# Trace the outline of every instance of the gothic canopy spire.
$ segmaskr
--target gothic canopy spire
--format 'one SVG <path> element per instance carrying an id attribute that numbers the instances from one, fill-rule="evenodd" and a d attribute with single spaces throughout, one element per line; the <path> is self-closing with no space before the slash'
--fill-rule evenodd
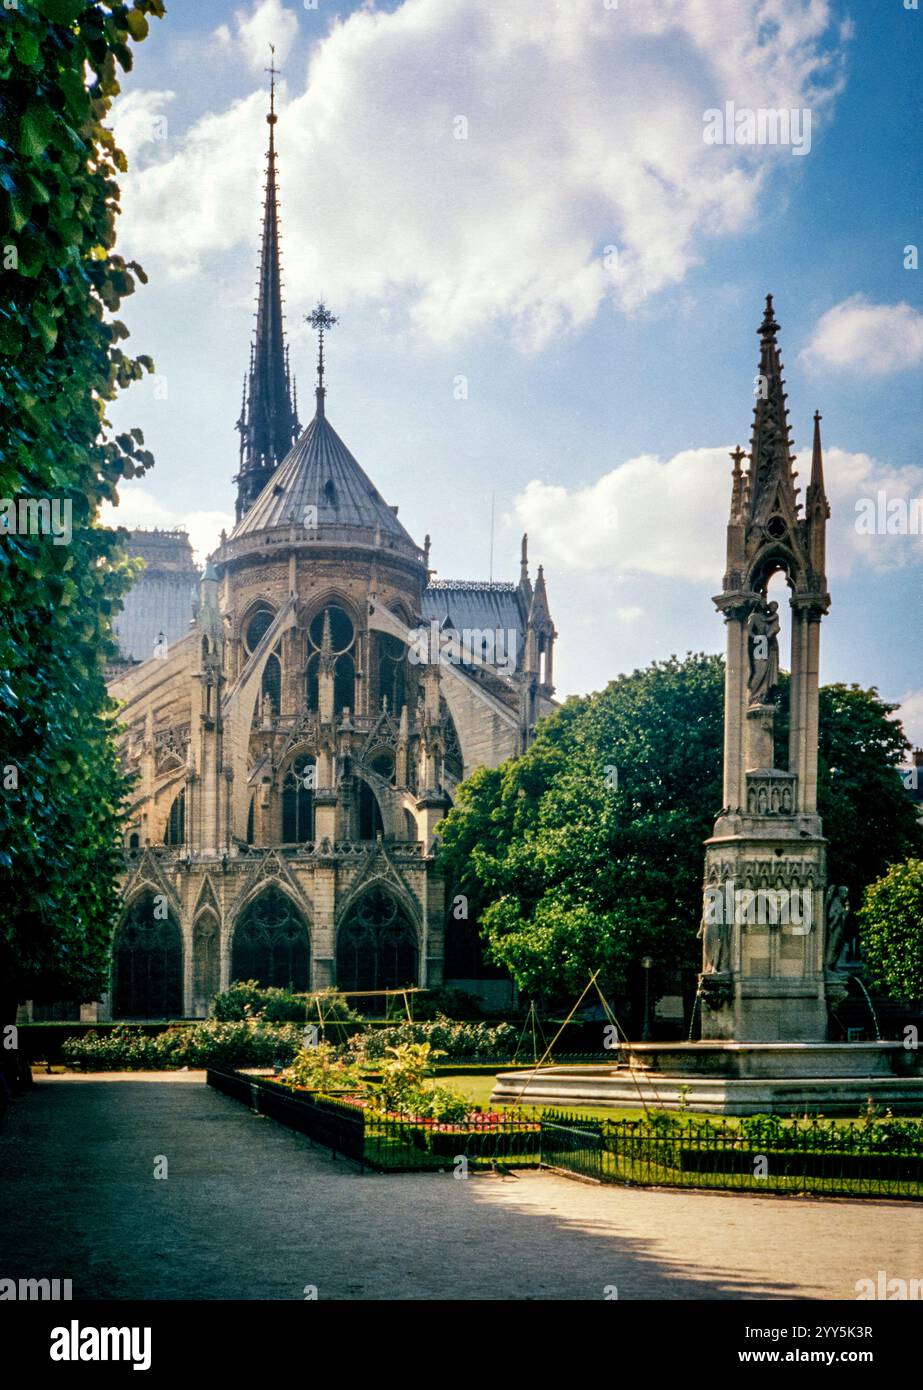
<path id="1" fill-rule="evenodd" d="M 800 497 L 790 430 L 778 340 L 779 325 L 775 318 L 772 296 L 768 295 L 759 330 L 760 358 L 748 470 L 740 466 L 747 456 L 739 446 L 730 454 L 733 464 L 730 517 L 727 534 L 727 562 L 722 595 L 715 601 L 727 613 L 736 604 L 752 605 L 755 594 L 765 596 L 769 582 L 777 571 L 785 572 L 793 595 L 792 602 L 811 606 L 811 611 L 823 615 L 829 605 L 825 573 L 825 527 L 831 513 L 825 490 L 819 414 L 815 415 L 811 477 L 804 499 Z"/>
<path id="2" fill-rule="evenodd" d="M 237 520 L 245 514 L 278 465 L 290 450 L 299 432 L 288 365 L 283 322 L 277 175 L 274 133 L 278 118 L 275 109 L 275 84 L 274 49 L 271 45 L 273 57 L 270 68 L 270 108 L 266 118 L 269 128 L 269 134 L 255 332 L 242 412 L 237 427 L 241 436 L 237 505 Z"/>
<path id="3" fill-rule="evenodd" d="M 751 441 L 748 497 L 750 520 L 762 524 L 772 512 L 782 512 L 789 523 L 794 523 L 798 509 L 794 482 L 796 477 L 784 387 L 783 370 L 777 336 L 780 326 L 774 315 L 773 298 L 770 293 L 766 298 L 764 314 L 758 332 L 760 339 L 760 362 L 756 385 L 757 396 Z"/>

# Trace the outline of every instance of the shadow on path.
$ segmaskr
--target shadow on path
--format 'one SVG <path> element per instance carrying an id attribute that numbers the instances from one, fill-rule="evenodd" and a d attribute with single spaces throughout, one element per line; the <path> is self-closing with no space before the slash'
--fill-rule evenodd
<path id="1" fill-rule="evenodd" d="M 71 1278 L 75 1298 L 301 1299 L 312 1284 L 322 1299 L 604 1299 L 606 1286 L 617 1286 L 619 1299 L 850 1297 L 855 1279 L 882 1266 L 899 1271 L 893 1248 L 900 1237 L 914 1250 L 921 1249 L 921 1214 L 890 1204 L 796 1203 L 780 1199 L 585 1186 L 552 1175 L 526 1172 L 517 1180 L 483 1176 L 363 1174 L 301 1136 L 212 1091 L 196 1073 L 154 1078 L 46 1078 L 11 1108 L 0 1132 L 0 1277 Z M 166 1159 L 168 1178 L 154 1179 L 155 1165 Z"/>

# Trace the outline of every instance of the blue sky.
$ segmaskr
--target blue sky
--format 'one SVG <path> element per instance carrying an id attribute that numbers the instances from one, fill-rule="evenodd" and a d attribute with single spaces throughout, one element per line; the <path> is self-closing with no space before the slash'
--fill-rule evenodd
<path id="1" fill-rule="evenodd" d="M 288 0 L 174 0 L 142 46 L 112 115 L 131 162 L 124 184 L 120 248 L 143 262 L 151 282 L 123 306 L 135 350 L 153 354 L 159 378 L 130 391 L 111 413 L 118 424 L 141 424 L 158 463 L 142 482 L 125 487 L 117 518 L 125 524 L 188 524 L 196 546 L 207 550 L 233 509 L 237 414 L 251 328 L 265 139 L 267 41 L 274 37 L 282 70 L 278 128 L 288 326 L 304 421 L 312 398 L 314 345 L 302 317 L 322 296 L 341 318 L 328 343 L 328 417 L 418 541 L 432 535 L 432 561 L 442 577 L 488 577 L 491 501 L 495 497 L 494 578 L 516 578 L 519 536 L 528 529 L 533 565 L 544 562 L 558 635 L 558 695 L 597 689 L 619 672 L 685 650 L 720 650 L 724 631 L 710 599 L 721 587 L 732 445 L 748 443 L 763 296 L 774 292 L 796 445 L 806 469 L 813 410 L 821 409 L 833 514 L 827 550 L 833 606 L 822 633 L 822 679 L 876 684 L 887 697 L 904 700 L 909 731 L 923 744 L 923 537 L 855 533 L 857 501 L 923 498 L 919 437 L 923 340 L 919 279 L 904 248 L 922 242 L 918 124 L 923 15 L 894 0 L 623 0 L 611 10 L 598 0 L 411 0 L 374 6 Z M 704 113 L 731 101 L 738 109 L 810 112 L 810 147 L 705 144 Z"/>

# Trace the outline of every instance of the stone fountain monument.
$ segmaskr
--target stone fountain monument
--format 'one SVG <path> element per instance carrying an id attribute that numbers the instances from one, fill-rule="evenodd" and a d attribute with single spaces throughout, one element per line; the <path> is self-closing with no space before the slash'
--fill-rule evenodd
<path id="1" fill-rule="evenodd" d="M 726 567 L 721 594 L 714 599 L 727 627 L 722 807 L 706 845 L 698 1004 L 702 1011 L 700 1043 L 626 1043 L 616 1063 L 584 1068 L 551 1067 L 499 1076 L 492 1099 L 623 1106 L 646 1105 L 730 1114 L 816 1112 L 827 1115 L 856 1113 L 872 1102 L 900 1114 L 923 1112 L 923 1054 L 898 1042 L 833 1043 L 828 1040 L 828 1007 L 845 996 L 847 976 L 838 970 L 846 914 L 845 891 L 826 883 L 826 843 L 817 809 L 819 661 L 820 625 L 830 606 L 825 569 L 825 539 L 830 510 L 825 488 L 819 414 L 815 414 L 811 475 L 802 506 L 797 488 L 772 297 L 768 296 L 760 329 L 760 360 L 750 453 L 734 450 Z M 778 602 L 768 600 L 768 585 L 781 572 L 791 592 L 790 718 L 786 766 L 779 766 L 775 725 L 780 664 Z"/>

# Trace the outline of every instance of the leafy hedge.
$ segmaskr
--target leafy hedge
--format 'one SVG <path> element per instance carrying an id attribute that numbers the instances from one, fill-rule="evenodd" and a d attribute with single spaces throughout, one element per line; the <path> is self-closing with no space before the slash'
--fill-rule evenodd
<path id="1" fill-rule="evenodd" d="M 817 1115 L 802 1119 L 770 1115 L 743 1116 L 732 1125 L 707 1119 L 700 1120 L 666 1111 L 655 1111 L 637 1120 L 602 1121 L 602 1136 L 629 1136 L 635 1130 L 641 1143 L 653 1132 L 658 1137 L 710 1144 L 720 1141 L 732 1141 L 740 1146 L 768 1152 L 846 1153 L 859 1155 L 920 1154 L 923 1150 L 923 1118 L 879 1117 L 873 1116 L 843 1124 Z M 557 1112 L 547 1111 L 547 1119 L 573 1123 L 574 1116 L 563 1117 Z"/>
<path id="2" fill-rule="evenodd" d="M 377 1061 L 385 1057 L 389 1049 L 408 1043 L 419 1044 L 428 1043 L 434 1051 L 450 1058 L 506 1059 L 512 1056 L 518 1037 L 516 1027 L 507 1023 L 492 1025 L 485 1023 L 460 1022 L 440 1015 L 434 1021 L 412 1022 L 358 1033 L 349 1039 L 349 1048 L 358 1061 L 364 1062 Z"/>
<path id="3" fill-rule="evenodd" d="M 224 1021 L 208 1020 L 196 1025 L 172 1028 L 151 1037 L 136 1025 L 120 1025 L 101 1035 L 93 1031 L 81 1037 L 68 1038 L 61 1050 L 68 1065 L 79 1069 L 101 1071 L 178 1069 L 185 1066 L 197 1068 L 216 1063 L 257 1066 L 290 1063 L 302 1045 L 302 1028 L 292 1023 L 273 1024 L 257 1020 Z"/>
<path id="4" fill-rule="evenodd" d="M 259 1017 L 267 1022 L 319 1022 L 321 1016 L 325 1022 L 360 1022 L 360 1016 L 346 1004 L 342 997 L 331 991 L 322 992 L 316 1000 L 307 1001 L 304 997 L 282 988 L 260 986 L 256 980 L 236 981 L 229 989 L 214 996 L 212 1004 L 212 1018 L 222 1021 L 233 1021 Z"/>

